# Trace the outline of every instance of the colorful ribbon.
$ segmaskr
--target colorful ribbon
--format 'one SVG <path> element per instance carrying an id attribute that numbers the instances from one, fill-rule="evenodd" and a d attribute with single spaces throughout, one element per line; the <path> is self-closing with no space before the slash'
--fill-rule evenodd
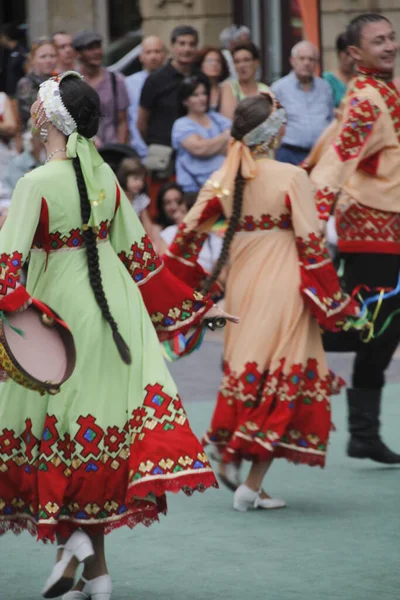
<path id="1" fill-rule="evenodd" d="M 183 334 L 176 335 L 172 340 L 163 342 L 161 346 L 164 358 L 170 362 L 174 362 L 185 356 L 187 356 L 199 349 L 203 341 L 206 330 L 205 325 L 195 331 L 187 340 Z"/>
<path id="2" fill-rule="evenodd" d="M 377 338 L 383 334 L 387 329 L 395 316 L 400 313 L 400 309 L 397 309 L 390 314 L 377 332 L 375 329 L 375 325 L 384 301 L 395 296 L 400 293 L 400 274 L 395 288 L 391 289 L 387 289 L 383 288 L 377 293 L 364 300 L 362 298 L 359 290 L 364 289 L 370 292 L 372 290 L 366 286 L 360 285 L 354 290 L 352 296 L 358 296 L 362 302 L 360 313 L 358 319 L 349 318 L 342 328 L 346 331 L 353 329 L 361 331 L 360 339 L 365 343 Z M 374 311 L 370 313 L 369 306 L 376 303 Z"/>

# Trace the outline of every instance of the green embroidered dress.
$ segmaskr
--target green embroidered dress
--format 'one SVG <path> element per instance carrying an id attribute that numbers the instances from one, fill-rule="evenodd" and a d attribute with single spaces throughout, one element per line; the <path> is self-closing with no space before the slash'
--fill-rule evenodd
<path id="1" fill-rule="evenodd" d="M 202 490 L 217 483 L 202 447 L 191 431 L 177 391 L 161 355 L 159 342 L 200 322 L 211 303 L 174 277 L 162 263 L 125 196 L 121 191 L 110 168 L 104 163 L 97 169 L 96 182 L 105 193 L 105 199 L 97 209 L 102 221 L 97 236 L 102 281 L 112 314 L 132 354 L 132 364 L 128 366 L 122 362 L 114 343 L 109 325 L 103 319 L 89 282 L 86 252 L 82 241 L 80 203 L 72 160 L 50 162 L 23 177 L 17 185 L 6 223 L 0 234 L 0 310 L 17 310 L 30 295 L 50 305 L 69 325 L 75 338 L 77 360 L 75 372 L 56 396 L 41 396 L 9 380 L 0 385 L 0 532 L 29 530 L 40 538 L 53 540 L 56 529 L 67 536 L 74 527 L 93 526 L 107 532 L 121 525 L 150 524 L 166 509 L 165 492 Z M 29 254 L 30 258 L 26 290 L 19 282 L 20 269 Z"/>

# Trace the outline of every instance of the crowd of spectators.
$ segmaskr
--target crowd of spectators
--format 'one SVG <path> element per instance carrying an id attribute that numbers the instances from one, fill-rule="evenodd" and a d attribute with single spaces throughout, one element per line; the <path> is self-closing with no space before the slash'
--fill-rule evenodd
<path id="1" fill-rule="evenodd" d="M 148 233 L 160 247 L 167 243 L 206 180 L 221 166 L 229 144 L 231 120 L 238 102 L 245 97 L 261 93 L 272 92 L 286 109 L 288 119 L 286 133 L 276 155 L 278 160 L 299 164 L 309 152 L 320 135 L 329 124 L 353 74 L 353 67 L 343 35 L 337 39 L 338 69 L 319 78 L 316 74 L 319 58 L 317 49 L 308 42 L 299 42 L 292 50 L 291 58 L 292 72 L 270 86 L 259 80 L 261 57 L 260 50 L 251 39 L 251 32 L 247 27 L 229 26 L 220 33 L 220 45 L 199 48 L 198 32 L 191 25 L 179 25 L 172 31 L 169 47 L 157 35 L 143 39 L 140 56 L 141 70 L 127 77 L 103 67 L 103 40 L 97 32 L 83 30 L 74 36 L 65 31 L 56 31 L 52 37 L 35 40 L 28 51 L 21 42 L 16 28 L 7 24 L 0 27 L 0 46 L 6 59 L 0 65 L 0 209 L 7 204 L 19 177 L 43 163 L 45 157 L 40 142 L 30 134 L 30 109 L 41 83 L 52 75 L 74 69 L 99 93 L 102 113 L 101 124 L 94 142 L 105 159 L 112 165 L 124 190 Z M 217 257 L 221 239 L 214 235 L 206 244 L 204 261 L 209 266 Z"/>

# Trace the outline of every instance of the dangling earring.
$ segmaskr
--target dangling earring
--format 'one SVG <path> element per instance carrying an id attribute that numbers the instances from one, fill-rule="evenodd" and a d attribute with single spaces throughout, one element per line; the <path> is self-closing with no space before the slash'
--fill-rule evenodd
<path id="1" fill-rule="evenodd" d="M 46 143 L 48 138 L 48 131 L 47 127 L 44 126 L 40 128 L 40 135 L 42 139 L 43 142 Z"/>

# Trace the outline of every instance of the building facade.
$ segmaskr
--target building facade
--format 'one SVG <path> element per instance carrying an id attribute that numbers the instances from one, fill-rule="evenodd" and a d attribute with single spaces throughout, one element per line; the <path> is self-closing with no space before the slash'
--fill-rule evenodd
<path id="1" fill-rule="evenodd" d="M 15 21 L 26 24 L 29 40 L 60 30 L 66 30 L 74 33 L 83 28 L 98 30 L 103 36 L 105 45 L 141 27 L 143 35 L 157 34 L 168 43 L 171 31 L 178 23 L 189 23 L 199 30 L 201 44 L 215 44 L 222 29 L 233 22 L 250 26 L 254 42 L 260 46 L 263 58 L 262 79 L 269 82 L 287 73 L 290 68 L 289 59 L 291 47 L 302 38 L 310 39 L 320 47 L 323 68 L 330 69 L 335 65 L 335 39 L 352 17 L 363 12 L 381 12 L 391 20 L 400 35 L 400 0 L 67 0 L 0 0 L 0 22 Z"/>

